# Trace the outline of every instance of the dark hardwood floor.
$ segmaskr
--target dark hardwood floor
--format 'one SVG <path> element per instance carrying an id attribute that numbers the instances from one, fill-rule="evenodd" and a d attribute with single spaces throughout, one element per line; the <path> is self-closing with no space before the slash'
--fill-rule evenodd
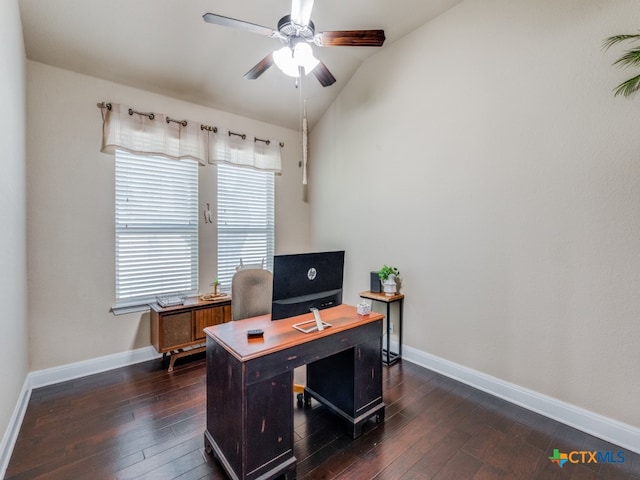
<path id="1" fill-rule="evenodd" d="M 384 370 L 384 399 L 387 405 L 386 421 L 380 425 L 372 421 L 366 425 L 360 438 L 352 441 L 341 422 L 314 401 L 311 409 L 295 409 L 295 453 L 298 460 L 298 479 L 388 480 L 438 479 L 640 479 L 640 456 L 405 361 Z M 160 359 L 34 390 L 5 478 L 11 480 L 40 478 L 45 479 L 227 479 L 219 464 L 203 452 L 203 433 L 205 426 L 205 361 L 201 358 L 182 360 L 172 374 L 163 370 Z M 580 451 L 623 452 L 624 463 L 566 464 L 561 469 L 549 460 L 555 448 L 562 452 Z"/>

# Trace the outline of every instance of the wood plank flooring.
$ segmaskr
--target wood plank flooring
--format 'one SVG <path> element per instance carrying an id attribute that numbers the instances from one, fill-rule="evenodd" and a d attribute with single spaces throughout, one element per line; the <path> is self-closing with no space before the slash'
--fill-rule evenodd
<path id="1" fill-rule="evenodd" d="M 384 367 L 384 399 L 387 406 L 385 423 L 366 423 L 361 438 L 351 439 L 340 421 L 315 402 L 311 409 L 295 409 L 295 453 L 298 460 L 298 479 L 308 480 L 325 479 L 355 480 L 474 479 L 623 479 L 640 480 L 640 456 L 405 361 L 388 368 Z M 160 359 L 34 390 L 5 476 L 7 480 L 37 479 L 176 479 L 187 480 L 227 478 L 219 464 L 203 452 L 203 434 L 205 427 L 205 360 L 197 357 L 180 361 L 172 374 L 163 369 Z M 564 453 L 579 451 L 623 452 L 624 463 L 567 463 L 561 469 L 549 460 L 555 448 Z"/>

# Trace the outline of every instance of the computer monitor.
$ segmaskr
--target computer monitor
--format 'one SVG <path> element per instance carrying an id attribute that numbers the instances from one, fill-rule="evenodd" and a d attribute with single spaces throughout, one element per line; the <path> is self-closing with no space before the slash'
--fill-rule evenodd
<path id="1" fill-rule="evenodd" d="M 274 256 L 273 271 L 272 321 L 308 313 L 313 306 L 319 310 L 342 304 L 344 260 L 345 251 L 332 251 L 330 252 L 306 253 Z"/>

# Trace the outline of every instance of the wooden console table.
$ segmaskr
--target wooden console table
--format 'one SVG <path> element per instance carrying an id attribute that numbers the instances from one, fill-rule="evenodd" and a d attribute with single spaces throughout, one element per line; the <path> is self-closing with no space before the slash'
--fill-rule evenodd
<path id="1" fill-rule="evenodd" d="M 151 343 L 158 352 L 163 354 L 163 360 L 170 356 L 168 371 L 172 373 L 176 359 L 206 351 L 204 328 L 231 321 L 231 298 L 227 296 L 211 301 L 202 301 L 197 297 L 186 298 L 184 304 L 161 308 L 157 303 L 150 304 L 151 314 Z"/>
<path id="2" fill-rule="evenodd" d="M 399 293 L 389 296 L 384 293 L 379 293 L 368 291 L 364 291 L 359 294 L 361 298 L 365 298 L 375 301 L 386 303 L 386 348 L 383 348 L 383 363 L 388 366 L 392 365 L 401 359 L 402 355 L 402 332 L 404 295 Z M 391 332 L 390 325 L 390 305 L 395 302 L 399 302 L 398 343 L 398 352 L 392 352 L 390 346 L 390 336 Z"/>
<path id="3" fill-rule="evenodd" d="M 382 398 L 382 365 L 380 358 L 382 343 L 382 314 L 374 313 L 360 317 L 353 306 L 341 305 L 320 311 L 322 320 L 332 326 L 306 335 L 292 327 L 295 323 L 313 319 L 312 313 L 272 322 L 266 315 L 207 328 L 207 423 L 204 438 L 205 450 L 219 460 L 230 478 L 238 480 L 269 480 L 283 475 L 288 480 L 295 479 L 297 462 L 293 449 L 293 369 L 307 364 L 307 378 L 304 395 L 316 399 L 344 420 L 354 438 L 360 435 L 364 423 L 374 416 L 381 423 L 384 419 L 385 405 Z M 247 330 L 260 328 L 265 332 L 263 338 L 247 338 Z"/>

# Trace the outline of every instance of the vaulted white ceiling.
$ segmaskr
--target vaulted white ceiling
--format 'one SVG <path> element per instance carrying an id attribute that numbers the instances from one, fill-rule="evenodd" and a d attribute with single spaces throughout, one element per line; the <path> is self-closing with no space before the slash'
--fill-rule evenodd
<path id="1" fill-rule="evenodd" d="M 312 75 L 305 77 L 297 89 L 294 79 L 286 76 L 274 66 L 256 80 L 244 80 L 243 75 L 270 52 L 282 45 L 278 40 L 249 32 L 206 23 L 202 18 L 203 13 L 211 12 L 276 29 L 278 20 L 291 11 L 291 0 L 20 0 L 20 4 L 27 59 L 207 106 L 294 129 L 299 128 L 299 102 L 301 94 L 306 100 L 310 125 L 317 121 L 364 60 L 379 49 L 375 47 L 314 47 L 315 55 L 325 63 L 337 80 L 331 87 L 322 87 Z M 311 17 L 318 32 L 332 30 L 384 29 L 388 45 L 461 1 L 455 0 L 316 0 Z"/>

